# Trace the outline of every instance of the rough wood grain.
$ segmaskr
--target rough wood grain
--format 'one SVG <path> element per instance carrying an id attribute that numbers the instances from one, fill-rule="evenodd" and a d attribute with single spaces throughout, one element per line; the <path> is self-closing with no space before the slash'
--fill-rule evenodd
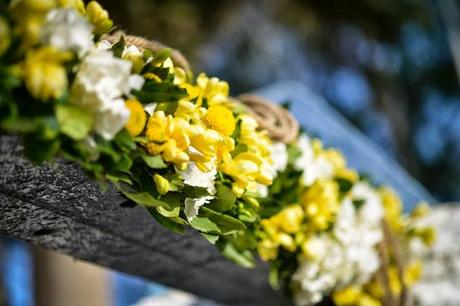
<path id="1" fill-rule="evenodd" d="M 290 305 L 277 293 L 268 286 L 266 266 L 260 265 L 256 270 L 249 270 L 236 266 L 221 256 L 215 248 L 195 232 L 190 231 L 183 235 L 174 234 L 164 229 L 153 220 L 142 207 L 124 205 L 127 201 L 111 188 L 104 192 L 96 183 L 86 177 L 82 170 L 70 163 L 58 161 L 51 165 L 35 166 L 23 158 L 21 145 L 15 136 L 0 136 L 0 234 L 23 240 L 85 260 L 191 292 L 197 295 L 215 300 L 226 305 Z"/>

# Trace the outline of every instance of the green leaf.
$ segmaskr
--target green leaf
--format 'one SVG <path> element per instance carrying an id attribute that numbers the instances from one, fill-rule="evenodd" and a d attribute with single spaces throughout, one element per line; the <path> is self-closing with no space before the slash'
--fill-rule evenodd
<path id="1" fill-rule="evenodd" d="M 362 209 L 360 208 L 367 202 L 363 199 L 356 199 L 355 201 L 354 199 L 352 203 L 356 210 Z"/>
<path id="2" fill-rule="evenodd" d="M 147 208 L 147 210 L 154 218 L 157 222 L 163 226 L 171 231 L 176 233 L 183 234 L 185 230 L 183 224 L 180 223 L 184 222 L 185 223 L 186 222 L 179 218 L 171 218 L 165 217 L 158 212 L 155 208 Z"/>
<path id="3" fill-rule="evenodd" d="M 171 218 L 172 217 L 178 217 L 180 212 L 180 207 L 176 206 L 178 207 L 174 207 L 172 210 L 168 210 L 162 207 L 158 207 L 157 210 L 162 216 Z"/>
<path id="4" fill-rule="evenodd" d="M 230 188 L 219 182 L 219 183 L 216 184 L 216 199 L 215 199 L 210 203 L 209 207 L 214 210 L 221 212 L 226 211 L 232 208 L 236 200 L 236 197 Z"/>
<path id="5" fill-rule="evenodd" d="M 186 96 L 187 94 L 186 90 L 179 87 L 175 85 L 166 83 L 161 83 L 147 82 L 141 90 L 133 91 L 134 95 L 138 98 L 139 101 L 143 103 L 160 102 L 175 102 Z"/>
<path id="6" fill-rule="evenodd" d="M 190 220 L 189 222 L 192 227 L 197 230 L 204 233 L 213 234 L 219 234 L 220 230 L 218 226 L 208 218 L 204 217 L 197 217 L 197 216 Z"/>
<path id="7" fill-rule="evenodd" d="M 145 163 L 151 168 L 156 169 L 163 169 L 168 167 L 168 166 L 164 161 L 161 156 L 162 155 L 149 156 L 151 155 L 141 154 L 140 156 Z"/>
<path id="8" fill-rule="evenodd" d="M 132 185 L 132 181 L 131 180 L 128 176 L 124 175 L 107 174 L 106 177 L 106 178 L 110 180 L 111 182 L 116 183 L 122 182 L 128 184 L 128 185 Z"/>
<path id="9" fill-rule="evenodd" d="M 82 140 L 87 136 L 90 131 L 93 124 L 93 117 L 91 113 L 87 110 L 80 107 L 76 105 L 68 104 L 58 104 L 55 108 L 56 116 L 60 131 L 64 134 L 77 141 Z"/>
<path id="10" fill-rule="evenodd" d="M 236 146 L 235 151 L 234 149 L 231 153 L 232 157 L 236 157 L 238 154 L 248 151 L 248 146 L 245 144 L 244 144 L 241 143 Z"/>
<path id="11" fill-rule="evenodd" d="M 168 48 L 166 48 L 164 49 L 159 51 L 154 54 L 154 58 L 152 62 L 153 65 L 159 64 L 161 63 L 169 57 L 171 56 L 171 52 L 172 50 Z"/>
<path id="12" fill-rule="evenodd" d="M 243 251 L 238 251 L 235 247 L 231 242 L 227 242 L 222 246 L 220 246 L 222 254 L 226 257 L 234 262 L 239 265 L 246 268 L 253 268 L 255 264 L 253 256 L 251 252 L 247 250 Z"/>
<path id="13" fill-rule="evenodd" d="M 351 190 L 351 189 L 353 186 L 353 182 L 350 181 L 346 179 L 338 177 L 336 177 L 335 180 L 338 183 L 340 192 L 342 193 L 346 193 Z"/>
<path id="14" fill-rule="evenodd" d="M 115 57 L 121 58 L 121 57 L 126 45 L 124 38 L 124 36 L 120 36 L 120 38 L 118 42 L 113 45 L 111 49 Z"/>
<path id="15" fill-rule="evenodd" d="M 206 207 L 202 206 L 200 209 L 200 215 L 206 216 L 208 218 L 217 225 L 223 235 L 231 234 L 239 230 L 245 229 L 247 227 L 241 221 L 228 215 L 217 212 Z"/>
<path id="16" fill-rule="evenodd" d="M 148 208 L 151 207 L 160 208 L 160 207 L 166 210 L 172 211 L 174 208 L 166 202 L 159 200 L 155 199 L 153 196 L 146 192 L 128 192 L 120 188 L 121 192 L 129 199 L 140 205 Z"/>
<path id="17" fill-rule="evenodd" d="M 122 148 L 125 148 L 131 150 L 135 150 L 136 148 L 136 144 L 133 138 L 126 129 L 123 129 L 122 131 L 117 134 L 114 140 L 117 145 Z"/>
<path id="18" fill-rule="evenodd" d="M 58 151 L 60 147 L 60 142 L 58 139 L 44 140 L 39 139 L 35 134 L 24 136 L 25 155 L 31 160 L 36 163 L 40 164 L 47 160 L 50 160 Z"/>
<path id="19" fill-rule="evenodd" d="M 201 233 L 201 235 L 205 238 L 212 244 L 214 244 L 219 240 L 220 236 L 218 235 L 209 234 L 205 233 Z"/>

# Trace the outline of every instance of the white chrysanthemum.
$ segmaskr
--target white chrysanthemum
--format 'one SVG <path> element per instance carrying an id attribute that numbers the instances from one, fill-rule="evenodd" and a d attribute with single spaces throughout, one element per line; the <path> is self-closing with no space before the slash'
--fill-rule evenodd
<path id="1" fill-rule="evenodd" d="M 214 197 L 212 196 L 203 196 L 205 197 L 193 198 L 186 198 L 184 202 L 185 206 L 184 212 L 188 220 L 190 221 L 198 214 L 199 210 L 200 207 L 204 205 L 209 203 L 210 201 L 214 199 Z"/>
<path id="2" fill-rule="evenodd" d="M 301 152 L 301 156 L 296 160 L 294 164 L 294 168 L 299 171 L 303 171 L 302 177 L 302 181 L 304 185 L 309 186 L 319 179 L 323 178 L 327 179 L 332 177 L 334 172 L 333 165 L 323 156 L 315 157 L 314 151 L 311 143 L 311 139 L 307 135 L 303 134 L 298 139 L 297 144 Z"/>
<path id="3" fill-rule="evenodd" d="M 357 283 L 363 283 L 370 279 L 372 275 L 376 272 L 380 264 L 379 257 L 377 253 L 376 246 L 382 239 L 381 223 L 384 213 L 382 204 L 380 198 L 372 188 L 367 183 L 357 183 L 350 192 L 350 197 L 344 200 L 341 206 L 334 229 L 334 234 L 343 246 L 349 264 L 353 269 L 354 278 Z M 355 207 L 352 201 L 360 201 L 359 206 Z"/>
<path id="4" fill-rule="evenodd" d="M 189 186 L 206 188 L 210 194 L 214 194 L 216 191 L 214 182 L 216 174 L 217 174 L 217 170 L 214 168 L 207 172 L 202 172 L 197 166 L 195 162 L 189 161 L 186 169 L 182 171 L 177 172 L 182 176 L 184 180 L 184 184 Z"/>
<path id="5" fill-rule="evenodd" d="M 80 56 L 90 50 L 93 45 L 93 35 L 92 33 L 93 27 L 87 19 L 78 14 L 74 9 L 66 8 L 59 8 L 51 11 L 47 14 L 45 22 L 42 29 L 42 42 L 53 46 L 61 50 L 72 50 L 77 52 Z"/>
<path id="6" fill-rule="evenodd" d="M 71 102 L 83 106 L 95 114 L 96 120 L 94 128 L 97 133 L 109 140 L 113 138 L 123 127 L 129 118 L 130 112 L 124 105 L 123 95 L 128 95 L 133 88 L 140 88 L 143 83 L 143 79 L 137 75 L 130 75 L 131 67 L 131 63 L 114 57 L 111 51 L 99 49 L 93 49 L 83 60 L 77 73 L 76 78 L 71 90 Z"/>
<path id="7" fill-rule="evenodd" d="M 285 170 L 288 162 L 288 156 L 287 151 L 286 144 L 285 144 L 281 142 L 276 142 L 271 145 L 270 149 L 271 153 L 271 158 L 273 163 L 272 165 L 273 173 L 272 173 L 275 177 L 278 172 L 281 172 Z"/>
<path id="8" fill-rule="evenodd" d="M 324 234 L 313 238 L 309 242 L 309 248 L 314 256 L 308 258 L 303 255 L 299 257 L 299 266 L 292 277 L 296 289 L 294 292 L 294 301 L 297 306 L 302 306 L 313 305 L 321 301 L 324 295 L 329 293 L 333 289 L 337 287 L 344 279 L 351 280 L 352 276 L 351 268 L 347 261 L 341 244 L 327 234 Z"/>

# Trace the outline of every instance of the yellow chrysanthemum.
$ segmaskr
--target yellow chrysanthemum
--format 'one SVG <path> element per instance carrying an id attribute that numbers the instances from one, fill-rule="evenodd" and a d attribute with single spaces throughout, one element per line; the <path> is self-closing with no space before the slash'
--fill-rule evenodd
<path id="1" fill-rule="evenodd" d="M 276 258 L 278 253 L 278 248 L 281 246 L 287 250 L 293 252 L 296 250 L 296 243 L 294 238 L 289 234 L 294 234 L 300 230 L 304 216 L 303 208 L 299 205 L 292 205 L 283 209 L 282 211 L 268 219 L 261 220 L 261 225 L 264 232 L 267 237 L 259 242 L 258 249 L 259 254 L 263 260 L 272 260 Z"/>
<path id="2" fill-rule="evenodd" d="M 339 192 L 339 186 L 335 181 L 329 180 L 318 180 L 308 189 L 302 197 L 301 200 L 304 207 L 306 216 L 309 218 L 310 223 L 315 230 L 325 230 L 333 220 L 339 208 L 338 198 Z"/>
<path id="3" fill-rule="evenodd" d="M 226 103 L 228 100 L 229 91 L 229 87 L 228 82 L 222 81 L 215 77 L 209 79 L 203 72 L 197 77 L 196 84 L 197 82 L 197 87 L 201 90 L 200 94 L 199 99 L 205 98 L 209 106 L 217 104 Z"/>
<path id="4" fill-rule="evenodd" d="M 62 52 L 50 47 L 41 47 L 43 48 L 29 51 L 26 56 L 23 67 L 23 75 L 26 87 L 32 96 L 36 98 L 44 101 L 62 96 L 66 90 L 68 86 L 67 74 L 65 68 L 62 63 L 72 58 L 71 53 Z"/>
<path id="5" fill-rule="evenodd" d="M 218 131 L 224 135 L 227 136 L 231 135 L 235 129 L 235 119 L 231 111 L 225 107 L 220 105 L 214 105 L 208 109 L 204 119 L 208 127 Z"/>
<path id="6" fill-rule="evenodd" d="M 280 212 L 276 215 L 271 218 L 273 222 L 277 225 L 279 229 L 287 233 L 293 234 L 299 231 L 301 227 L 304 216 L 304 211 L 300 205 L 292 205 L 285 208 Z"/>
<path id="7" fill-rule="evenodd" d="M 190 140 L 187 134 L 190 124 L 181 118 L 174 118 L 170 115 L 166 116 L 163 111 L 157 111 L 149 119 L 147 124 L 146 135 L 149 142 L 146 144 L 146 148 L 150 154 L 156 155 L 161 153 L 164 160 L 169 162 L 173 162 L 179 169 L 185 169 L 186 165 L 190 158 L 186 152 L 190 145 Z"/>
<path id="8" fill-rule="evenodd" d="M 146 114 L 142 105 L 139 101 L 131 99 L 125 102 L 125 106 L 130 110 L 130 117 L 128 121 L 125 126 L 131 136 L 136 136 L 140 134 L 144 129 L 146 123 L 147 117 L 146 119 Z"/>

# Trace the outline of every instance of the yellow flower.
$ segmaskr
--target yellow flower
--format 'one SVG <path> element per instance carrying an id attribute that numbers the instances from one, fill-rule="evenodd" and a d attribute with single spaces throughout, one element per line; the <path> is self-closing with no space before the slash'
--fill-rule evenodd
<path id="1" fill-rule="evenodd" d="M 202 107 L 199 107 L 197 104 L 184 99 L 181 99 L 178 103 L 176 110 L 174 114 L 175 117 L 181 117 L 188 121 L 191 121 L 195 123 L 201 123 L 202 118 L 204 117 L 206 113 L 206 109 Z"/>
<path id="2" fill-rule="evenodd" d="M 414 231 L 416 236 L 420 237 L 425 245 L 428 247 L 432 247 L 434 243 L 436 240 L 437 235 L 436 230 L 432 227 L 424 227 L 422 228 L 416 228 Z"/>
<path id="3" fill-rule="evenodd" d="M 340 306 L 352 306 L 357 305 L 361 294 L 361 289 L 357 287 L 348 287 L 343 289 L 335 291 L 332 296 L 334 301 L 335 305 Z"/>
<path id="4" fill-rule="evenodd" d="M 287 233 L 293 234 L 299 231 L 301 227 L 304 216 L 304 212 L 301 206 L 296 204 L 297 205 L 292 205 L 285 208 L 280 212 L 272 218 L 273 222 L 283 231 Z"/>
<path id="5" fill-rule="evenodd" d="M 130 117 L 128 121 L 125 126 L 131 136 L 136 136 L 140 134 L 144 129 L 146 121 L 146 114 L 142 105 L 139 101 L 130 99 L 125 102 L 125 106 L 130 110 Z"/>
<path id="6" fill-rule="evenodd" d="M 34 45 L 40 39 L 41 27 L 45 17 L 48 12 L 56 6 L 55 0 L 18 0 L 12 2 L 10 5 L 11 16 L 15 22 L 14 32 L 21 36 L 21 48 L 23 49 Z"/>
<path id="7" fill-rule="evenodd" d="M 0 55 L 1 55 L 9 48 L 11 41 L 11 37 L 10 28 L 8 24 L 4 18 L 0 17 Z"/>
<path id="8" fill-rule="evenodd" d="M 228 83 L 224 81 L 220 81 L 217 77 L 209 78 L 202 72 L 197 78 L 196 83 L 197 81 L 197 86 L 200 90 L 199 100 L 201 101 L 199 103 L 200 105 L 203 98 L 206 99 L 208 105 L 211 106 L 217 104 L 224 103 L 228 101 L 229 87 Z"/>
<path id="9" fill-rule="evenodd" d="M 388 273 L 389 285 L 390 289 L 393 295 L 399 296 L 401 293 L 402 289 L 402 285 L 399 278 L 398 270 L 399 269 L 394 266 L 392 266 L 388 269 Z"/>
<path id="10" fill-rule="evenodd" d="M 267 237 L 258 243 L 258 250 L 259 254 L 263 260 L 272 260 L 276 258 L 278 253 L 278 248 L 281 246 L 293 253 L 297 247 L 295 239 L 290 234 L 294 234 L 300 230 L 304 215 L 303 210 L 300 205 L 292 205 L 285 208 L 275 215 L 268 219 L 261 220 L 261 226 L 263 231 Z"/>
<path id="11" fill-rule="evenodd" d="M 73 8 L 78 11 L 81 15 L 85 14 L 85 5 L 83 1 L 81 0 L 57 0 L 57 3 L 59 7 L 66 7 Z"/>
<path id="12" fill-rule="evenodd" d="M 212 129 L 216 130 L 226 136 L 230 136 L 233 132 L 235 128 L 235 119 L 231 111 L 225 107 L 220 105 L 214 105 L 208 109 L 204 119 L 208 127 Z"/>
<path id="13" fill-rule="evenodd" d="M 32 50 L 27 53 L 23 67 L 23 73 L 26 87 L 32 96 L 36 98 L 44 101 L 61 97 L 67 89 L 68 85 L 67 74 L 65 68 L 62 63 L 72 58 L 71 53 L 62 52 L 50 47 L 43 47 L 36 50 Z"/>
<path id="14" fill-rule="evenodd" d="M 111 29 L 113 25 L 113 21 L 109 17 L 109 15 L 107 11 L 103 9 L 103 8 L 99 3 L 95 1 L 90 1 L 86 7 L 86 14 L 89 20 L 95 28 L 94 32 L 100 35 L 104 34 Z"/>
<path id="15" fill-rule="evenodd" d="M 302 197 L 301 200 L 305 210 L 305 213 L 314 229 L 319 230 L 325 230 L 333 220 L 338 210 L 339 206 L 338 200 L 339 188 L 338 184 L 334 181 L 330 180 L 324 180 L 320 179 L 315 182 L 305 193 Z"/>
<path id="16" fill-rule="evenodd" d="M 403 276 L 404 282 L 407 286 L 411 287 L 414 284 L 421 278 L 423 271 L 423 266 L 421 261 L 417 260 L 418 261 L 413 262 L 405 268 Z"/>
<path id="17" fill-rule="evenodd" d="M 378 191 L 382 201 L 385 213 L 385 218 L 389 225 L 393 232 L 394 231 L 400 233 L 404 230 L 404 221 L 402 215 L 402 203 L 398 195 L 391 189 L 387 187 L 381 187 Z"/>
<path id="18" fill-rule="evenodd" d="M 423 217 L 427 216 L 430 210 L 430 208 L 428 204 L 426 203 L 422 203 L 418 205 L 417 206 L 413 211 L 412 211 L 410 216 L 415 219 L 423 218 Z"/>
<path id="19" fill-rule="evenodd" d="M 358 301 L 357 306 L 382 306 L 382 303 L 377 299 L 376 299 L 369 295 L 363 293 L 360 297 Z"/>
<path id="20" fill-rule="evenodd" d="M 262 260 L 267 261 L 276 259 L 278 255 L 278 245 L 270 240 L 266 239 L 259 242 L 257 247 L 258 253 Z"/>
<path id="21" fill-rule="evenodd" d="M 158 174 L 155 174 L 153 177 L 154 182 L 157 190 L 159 194 L 163 195 L 169 192 L 169 181 L 165 178 L 162 176 Z"/>
<path id="22" fill-rule="evenodd" d="M 154 155 L 161 154 L 165 161 L 172 162 L 181 170 L 185 169 L 188 161 L 190 159 L 186 152 L 190 144 L 190 140 L 187 134 L 189 127 L 189 123 L 180 118 L 174 118 L 170 115 L 166 116 L 163 111 L 157 111 L 149 119 L 147 124 L 146 135 L 149 142 L 145 145 L 148 152 Z"/>

